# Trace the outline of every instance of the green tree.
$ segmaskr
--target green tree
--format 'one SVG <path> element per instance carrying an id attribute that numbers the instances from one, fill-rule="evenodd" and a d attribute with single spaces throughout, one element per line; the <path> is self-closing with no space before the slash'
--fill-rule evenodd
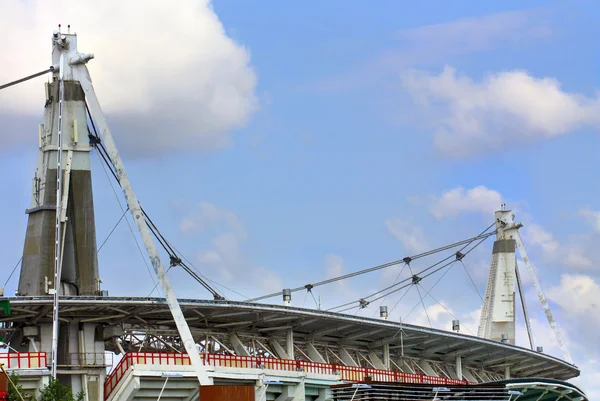
<path id="1" fill-rule="evenodd" d="M 50 383 L 41 390 L 40 401 L 82 401 L 84 398 L 84 393 L 82 392 L 74 395 L 71 388 L 63 385 L 58 381 L 51 378 Z"/>
<path id="2" fill-rule="evenodd" d="M 20 393 L 25 400 L 29 400 L 32 396 L 24 391 L 22 385 L 19 384 L 20 376 L 13 372 L 9 376 L 11 380 L 15 387 L 9 383 L 8 386 L 8 394 L 7 401 L 21 401 L 19 394 Z"/>

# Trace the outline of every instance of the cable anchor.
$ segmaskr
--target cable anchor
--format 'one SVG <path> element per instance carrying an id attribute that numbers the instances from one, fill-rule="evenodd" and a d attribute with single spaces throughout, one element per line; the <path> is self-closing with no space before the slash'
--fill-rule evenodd
<path id="1" fill-rule="evenodd" d="M 179 257 L 172 255 L 170 255 L 170 266 L 173 267 L 179 265 L 181 265 L 182 261 Z"/>

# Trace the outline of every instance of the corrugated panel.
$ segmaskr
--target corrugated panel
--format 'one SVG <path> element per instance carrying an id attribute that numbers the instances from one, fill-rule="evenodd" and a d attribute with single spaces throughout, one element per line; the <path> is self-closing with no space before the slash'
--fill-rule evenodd
<path id="1" fill-rule="evenodd" d="M 200 386 L 200 399 L 203 401 L 255 401 L 255 390 L 253 386 Z"/>

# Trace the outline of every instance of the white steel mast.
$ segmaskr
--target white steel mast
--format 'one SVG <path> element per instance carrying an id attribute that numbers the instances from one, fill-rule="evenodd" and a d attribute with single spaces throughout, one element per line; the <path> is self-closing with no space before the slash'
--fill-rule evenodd
<path id="1" fill-rule="evenodd" d="M 91 78 L 86 63 L 95 55 L 80 53 L 75 49 L 69 50 L 68 46 L 62 49 L 61 59 L 64 60 L 60 68 L 61 79 L 69 79 L 79 82 L 85 94 L 85 99 L 89 107 L 90 117 L 96 125 L 101 136 L 109 157 L 113 164 L 130 211 L 137 226 L 149 257 L 162 289 L 176 325 L 182 342 L 195 369 L 196 375 L 201 385 L 207 385 L 212 384 L 212 380 L 209 376 L 201 359 L 194 340 L 174 292 L 161 260 L 152 235 L 126 172 L 115 143 L 109 129 L 93 87 Z M 56 293 L 55 298 L 56 309 L 55 314 L 55 319 L 58 323 L 58 290 L 60 286 L 60 280 L 55 280 Z M 55 355 L 57 354 L 56 347 L 53 342 L 53 373 L 56 367 Z M 57 208 L 57 216 L 61 210 Z"/>

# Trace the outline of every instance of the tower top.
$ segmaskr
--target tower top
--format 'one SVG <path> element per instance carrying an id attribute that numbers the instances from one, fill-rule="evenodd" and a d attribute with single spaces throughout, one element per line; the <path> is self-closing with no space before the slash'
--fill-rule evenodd
<path id="1" fill-rule="evenodd" d="M 73 80 L 73 72 L 72 67 L 79 64 L 85 64 L 94 57 L 94 53 L 79 53 L 77 46 L 77 35 L 69 33 L 61 33 L 60 30 L 55 30 L 51 35 L 53 45 L 52 56 L 52 65 L 54 68 L 54 76 L 57 78 L 61 78 L 67 80 Z"/>

